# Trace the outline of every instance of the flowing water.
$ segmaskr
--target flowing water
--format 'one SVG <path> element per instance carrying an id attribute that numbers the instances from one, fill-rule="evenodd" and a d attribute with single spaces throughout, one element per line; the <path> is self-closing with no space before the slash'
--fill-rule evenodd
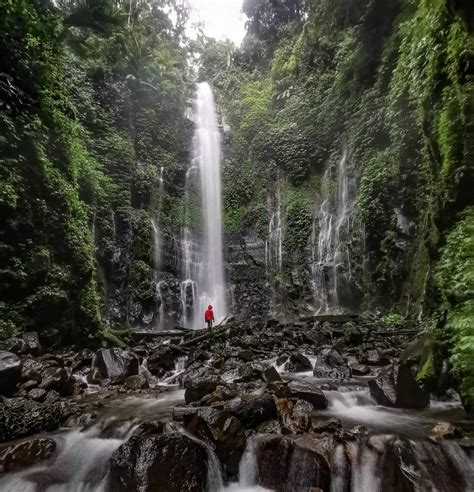
<path id="1" fill-rule="evenodd" d="M 227 315 L 223 260 L 221 180 L 221 160 L 220 137 L 214 99 L 209 83 L 200 83 L 197 87 L 194 111 L 194 119 L 196 127 L 193 143 L 194 156 L 193 163 L 186 176 L 186 198 L 187 214 L 189 214 L 191 181 L 194 170 L 199 172 L 203 235 L 199 242 L 189 227 L 184 227 L 182 233 L 182 274 L 181 297 L 183 309 L 182 321 L 185 326 L 199 328 L 203 326 L 203 314 L 209 304 L 213 305 L 217 323 Z"/>
<path id="2" fill-rule="evenodd" d="M 351 270 L 350 255 L 348 243 L 350 236 L 355 208 L 356 190 L 356 182 L 347 148 L 345 148 L 337 167 L 329 166 L 324 174 L 322 182 L 322 191 L 319 208 L 315 215 L 312 231 L 312 269 L 315 304 L 317 312 L 336 312 L 345 307 L 340 293 L 347 290 L 351 279 Z"/>

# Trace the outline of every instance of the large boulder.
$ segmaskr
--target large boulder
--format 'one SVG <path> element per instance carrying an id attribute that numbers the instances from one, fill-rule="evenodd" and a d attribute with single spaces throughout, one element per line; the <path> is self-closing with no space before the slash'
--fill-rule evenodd
<path id="1" fill-rule="evenodd" d="M 276 436 L 258 440 L 256 452 L 259 481 L 260 485 L 271 490 L 284 491 L 307 491 L 320 489 L 326 491 L 330 490 L 331 474 L 330 466 L 326 457 L 326 449 L 327 445 L 321 437 L 322 450 L 318 450 L 317 441 L 314 437 L 312 445 L 308 445 L 303 441 L 281 436 Z"/>
<path id="2" fill-rule="evenodd" d="M 147 366 L 149 370 L 153 375 L 160 376 L 167 371 L 173 370 L 175 366 L 175 355 L 172 350 L 168 347 L 162 347 L 152 353 L 147 360 Z"/>
<path id="3" fill-rule="evenodd" d="M 263 380 L 263 375 L 265 368 L 261 364 L 253 362 L 248 362 L 239 367 L 238 372 L 239 377 L 234 381 L 239 382 L 247 382 L 259 380 Z"/>
<path id="4" fill-rule="evenodd" d="M 259 395 L 243 395 L 239 398 L 227 402 L 226 407 L 230 414 L 237 418 L 245 428 L 252 428 L 265 421 L 273 419 L 277 417 L 277 412 L 275 402 L 271 395 L 264 393 Z"/>
<path id="5" fill-rule="evenodd" d="M 208 443 L 215 452 L 219 459 L 223 464 L 228 475 L 233 477 L 238 475 L 240 461 L 245 445 L 245 435 L 241 424 L 239 420 L 227 411 L 222 411 L 211 408 L 200 408 L 195 414 L 184 416 L 184 422 L 187 430 L 198 438 Z"/>
<path id="6" fill-rule="evenodd" d="M 110 469 L 108 487 L 108 492 L 126 492 L 134 490 L 144 492 L 158 491 L 163 492 L 200 492 L 207 489 L 208 451 L 203 444 L 181 433 L 170 433 L 161 435 L 144 437 L 134 436 L 114 452 L 110 461 Z"/>
<path id="7" fill-rule="evenodd" d="M 56 449 L 56 443 L 53 439 L 47 438 L 35 438 L 12 444 L 3 448 L 0 452 L 0 470 L 4 472 L 11 472 L 20 470 L 31 466 L 43 460 L 50 458 L 54 453 Z"/>
<path id="8" fill-rule="evenodd" d="M 332 348 L 323 350 L 317 360 L 313 370 L 313 375 L 318 378 L 339 379 L 349 378 L 351 375 L 351 370 L 337 350 Z"/>
<path id="9" fill-rule="evenodd" d="M 325 409 L 328 405 L 327 399 L 323 392 L 320 390 L 318 385 L 310 381 L 294 380 L 287 383 L 281 383 L 277 382 L 270 385 L 270 387 L 278 398 L 286 398 L 294 400 L 300 399 L 310 403 L 317 409 Z"/>
<path id="10" fill-rule="evenodd" d="M 103 379 L 109 379 L 112 384 L 122 383 L 127 377 L 138 374 L 139 364 L 138 358 L 129 352 L 118 348 L 112 348 L 110 349 L 100 349 L 95 355 L 93 361 L 93 368 L 97 368 L 100 374 Z"/>
<path id="11" fill-rule="evenodd" d="M 74 393 L 75 385 L 75 379 L 71 376 L 69 374 L 67 370 L 63 368 L 51 368 L 52 370 L 50 375 L 44 378 L 38 388 L 48 391 L 54 390 L 61 396 L 69 396 Z"/>
<path id="12" fill-rule="evenodd" d="M 371 395 L 378 403 L 385 406 L 403 408 L 422 409 L 428 407 L 430 399 L 429 395 L 420 385 L 416 380 L 409 366 L 403 364 L 399 366 L 391 366 L 375 379 L 368 382 Z"/>
<path id="13" fill-rule="evenodd" d="M 220 381 L 218 377 L 198 378 L 192 378 L 190 377 L 185 379 L 184 383 L 185 391 L 185 402 L 188 404 L 193 402 L 198 401 L 205 396 L 214 392 L 216 389 Z"/>
<path id="14" fill-rule="evenodd" d="M 21 360 L 14 354 L 7 351 L 0 350 L 0 395 L 10 396 L 15 392 L 17 385 L 20 381 L 21 377 Z"/>
<path id="15" fill-rule="evenodd" d="M 50 431 L 58 429 L 62 413 L 60 403 L 48 397 L 44 403 L 39 403 L 23 398 L 12 398 L 8 399 L 0 397 L 0 442 L 11 440 L 24 436 L 34 434 L 43 431 Z"/>
<path id="16" fill-rule="evenodd" d="M 289 358 L 287 365 L 287 372 L 302 372 L 311 371 L 313 368 L 311 361 L 301 353 L 292 353 Z"/>

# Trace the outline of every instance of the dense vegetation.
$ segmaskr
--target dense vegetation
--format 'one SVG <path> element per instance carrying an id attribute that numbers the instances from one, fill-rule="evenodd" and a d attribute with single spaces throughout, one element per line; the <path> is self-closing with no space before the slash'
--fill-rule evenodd
<path id="1" fill-rule="evenodd" d="M 378 309 L 420 319 L 443 320 L 447 311 L 448 322 L 442 330 L 449 332 L 454 365 L 460 373 L 471 371 L 474 347 L 470 303 L 472 296 L 472 252 L 469 247 L 469 215 L 466 208 L 472 202 L 473 166 L 473 92 L 472 69 L 473 58 L 472 13 L 467 3 L 429 0 L 376 2 L 370 0 L 301 2 L 245 1 L 244 10 L 250 18 L 247 37 L 239 50 L 226 43 L 213 43 L 205 54 L 203 74 L 218 88 L 225 117 L 230 126 L 225 177 L 226 226 L 229 232 L 243 231 L 250 226 L 259 228 L 262 210 L 268 222 L 265 200 L 278 181 L 285 196 L 286 223 L 284 245 L 287 256 L 286 272 L 289 276 L 301 263 L 301 250 L 308 263 L 312 215 L 324 184 L 323 173 L 340 159 L 347 148 L 358 174 L 355 221 L 350 240 L 356 289 L 363 294 L 359 309 Z M 447 245 L 440 261 L 440 249 L 453 226 Z M 267 224 L 261 232 L 267 236 Z M 460 244 L 461 229 L 465 239 Z"/>
<path id="2" fill-rule="evenodd" d="M 152 206 L 154 185 L 160 166 L 166 166 L 167 173 L 179 172 L 187 157 L 180 144 L 184 128 L 186 54 L 181 45 L 186 11 L 172 2 L 130 4 L 127 11 L 120 2 L 91 0 L 58 2 L 59 8 L 50 2 L 1 0 L 0 5 L 1 55 L 0 78 L 0 168 L 2 183 L 0 202 L 2 257 L 0 334 L 9 336 L 18 330 L 34 329 L 51 338 L 58 335 L 64 339 L 95 337 L 103 329 L 104 299 L 120 285 L 121 302 L 131 309 L 138 296 L 145 303 L 152 298 L 149 269 L 151 255 L 149 210 Z M 129 319 L 128 309 L 122 310 L 115 317 L 119 323 Z M 165 11 L 173 8 L 179 21 L 174 25 Z"/>
<path id="3" fill-rule="evenodd" d="M 181 1 L 64 0 L 59 2 L 0 0 L 0 268 L 0 337 L 35 329 L 47 340 L 94 340 L 114 337 L 108 327 L 121 329 L 137 323 L 142 315 L 156 311 L 150 218 L 156 218 L 166 235 L 174 238 L 179 225 L 199 227 L 197 214 L 184 214 L 183 194 L 184 172 L 189 162 L 190 122 L 184 117 L 193 79 L 188 59 L 200 60 L 199 77 L 210 81 L 216 91 L 224 123 L 224 201 L 226 234 L 231 241 L 252 231 L 266 242 L 277 192 L 284 212 L 284 268 L 273 273 L 270 280 L 276 301 L 290 315 L 298 311 L 300 298 L 310 303 L 312 293 L 308 282 L 297 280 L 309 276 L 314 217 L 324 189 L 334 187 L 333 171 L 346 150 L 357 180 L 356 211 L 348 239 L 354 280 L 351 308 L 433 321 L 448 349 L 466 401 L 474 404 L 472 296 L 474 290 L 472 241 L 473 129 L 473 61 L 472 8 L 469 2 L 450 0 L 244 0 L 243 9 L 248 18 L 247 35 L 241 47 L 201 37 L 194 43 L 184 37 L 187 10 Z M 179 264 L 170 249 L 162 267 L 169 274 L 179 278 Z M 162 168 L 166 185 L 161 197 L 155 196 Z"/>

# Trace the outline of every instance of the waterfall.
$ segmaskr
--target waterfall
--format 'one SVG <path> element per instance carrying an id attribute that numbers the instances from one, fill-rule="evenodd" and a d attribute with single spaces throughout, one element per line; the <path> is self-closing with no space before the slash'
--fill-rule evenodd
<path id="1" fill-rule="evenodd" d="M 347 149 L 345 149 L 337 167 L 329 166 L 326 170 L 323 177 L 320 204 L 313 221 L 312 236 L 312 269 L 315 306 L 318 312 L 339 311 L 345 306 L 340 293 L 346 293 L 352 277 L 348 242 L 351 234 L 356 195 L 356 183 Z"/>
<path id="2" fill-rule="evenodd" d="M 217 323 L 225 317 L 226 313 L 222 231 L 221 177 L 220 164 L 221 157 L 220 142 L 214 98 L 209 83 L 200 83 L 197 87 L 194 109 L 194 119 L 196 127 L 193 143 L 194 160 L 187 174 L 186 193 L 189 194 L 191 174 L 195 169 L 199 171 L 203 234 L 199 247 L 189 227 L 184 227 L 182 233 L 183 281 L 181 285 L 181 296 L 183 311 L 182 321 L 187 326 L 198 328 L 203 325 L 203 315 L 208 303 L 213 305 Z M 186 205 L 189 210 L 189 196 L 186 197 Z"/>
<path id="3" fill-rule="evenodd" d="M 164 186 L 163 171 L 164 167 L 160 167 L 159 173 L 157 177 L 158 185 L 157 195 L 155 199 L 155 212 L 151 220 L 151 224 L 153 236 L 153 262 L 155 273 L 155 277 L 158 272 L 160 268 L 161 264 L 161 245 L 162 241 L 158 218 L 160 212 Z"/>
<path id="4" fill-rule="evenodd" d="M 274 201 L 274 204 L 270 203 L 269 208 L 274 210 L 270 215 L 268 234 L 268 239 L 265 244 L 265 256 L 267 271 L 268 269 L 281 271 L 283 266 L 283 251 L 282 247 L 283 233 L 282 204 L 281 197 L 280 184 L 278 180 Z"/>

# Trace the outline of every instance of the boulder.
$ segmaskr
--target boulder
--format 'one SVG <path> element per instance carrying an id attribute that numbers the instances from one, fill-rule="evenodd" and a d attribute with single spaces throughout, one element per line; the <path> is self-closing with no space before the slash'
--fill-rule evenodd
<path id="1" fill-rule="evenodd" d="M 268 384 L 282 381 L 280 375 L 274 366 L 271 366 L 265 370 L 263 376 L 266 383 Z"/>
<path id="2" fill-rule="evenodd" d="M 145 422 L 138 426 L 133 433 L 134 436 L 142 436 L 140 437 L 155 435 L 160 435 L 165 433 L 167 429 L 166 428 L 167 424 L 161 421 L 155 420 L 157 421 Z"/>
<path id="3" fill-rule="evenodd" d="M 124 383 L 124 387 L 129 390 L 149 389 L 149 384 L 146 378 L 142 375 L 133 375 L 125 379 Z"/>
<path id="4" fill-rule="evenodd" d="M 260 364 L 252 362 L 248 362 L 239 367 L 238 372 L 239 378 L 234 381 L 239 382 L 247 382 L 259 380 L 263 380 L 263 376 L 264 368 Z"/>
<path id="5" fill-rule="evenodd" d="M 276 389 L 275 394 L 281 398 L 290 398 L 296 400 L 298 399 L 306 401 L 312 404 L 317 409 L 325 409 L 329 405 L 326 397 L 316 384 L 309 381 L 292 380 L 288 383 L 280 386 Z"/>
<path id="6" fill-rule="evenodd" d="M 200 492 L 208 488 L 208 451 L 203 444 L 181 433 L 170 433 L 161 435 L 143 437 L 134 436 L 116 450 L 111 457 L 109 477 L 107 488 L 109 492 L 147 491 L 174 492 L 186 491 L 191 492 Z"/>
<path id="7" fill-rule="evenodd" d="M 390 359 L 382 354 L 379 350 L 375 349 L 370 349 L 366 353 L 361 359 L 362 362 L 373 366 L 385 366 L 390 363 Z"/>
<path id="8" fill-rule="evenodd" d="M 175 365 L 175 355 L 172 350 L 168 347 L 162 347 L 158 350 L 153 352 L 147 360 L 147 365 L 150 372 L 154 375 L 161 376 L 163 372 L 169 371 L 174 369 Z"/>
<path id="9" fill-rule="evenodd" d="M 69 396 L 74 393 L 75 385 L 75 379 L 71 377 L 66 369 L 62 368 L 58 368 L 53 370 L 54 371 L 51 375 L 44 378 L 39 386 L 39 388 L 49 391 L 53 390 L 57 392 L 60 396 Z"/>
<path id="10" fill-rule="evenodd" d="M 21 377 L 21 362 L 18 356 L 10 352 L 6 351 L 0 350 L 0 395 L 9 396 L 15 392 L 17 385 L 20 381 Z"/>
<path id="11" fill-rule="evenodd" d="M 239 420 L 245 428 L 252 428 L 265 421 L 276 418 L 277 414 L 275 402 L 271 395 L 265 393 L 260 395 L 241 395 L 243 396 L 227 402 L 225 408 L 228 412 Z"/>
<path id="12" fill-rule="evenodd" d="M 4 472 L 13 472 L 32 466 L 43 460 L 50 458 L 54 454 L 56 447 L 56 443 L 53 439 L 47 438 L 36 438 L 9 445 L 0 451 L 0 469 Z"/>
<path id="13" fill-rule="evenodd" d="M 113 348 L 109 349 L 101 349 L 95 354 L 92 365 L 99 370 L 100 374 L 103 379 L 109 379 L 112 384 L 117 384 L 122 382 L 129 376 L 138 374 L 139 364 L 138 358 L 129 352 L 125 350 L 117 348 Z"/>
<path id="14" fill-rule="evenodd" d="M 28 397 L 32 400 L 38 402 L 44 402 L 47 396 L 47 391 L 44 389 L 38 388 L 34 388 L 36 389 L 31 389 L 28 393 Z"/>
<path id="15" fill-rule="evenodd" d="M 190 377 L 184 380 L 185 394 L 185 400 L 187 404 L 198 401 L 206 395 L 213 393 L 217 387 L 219 383 L 219 378 L 215 377 L 203 378 L 190 378 Z"/>
<path id="16" fill-rule="evenodd" d="M 456 427 L 451 424 L 447 422 L 440 422 L 434 426 L 430 433 L 430 437 L 436 440 L 446 438 L 448 439 L 461 437 L 461 433 Z"/>
<path id="17" fill-rule="evenodd" d="M 355 362 L 353 363 L 349 363 L 349 366 L 351 370 L 353 376 L 362 376 L 366 375 L 370 373 L 370 368 L 366 365 Z"/>
<path id="18" fill-rule="evenodd" d="M 387 369 L 377 378 L 368 382 L 371 395 L 379 404 L 391 407 L 420 409 L 425 408 L 429 405 L 429 394 L 423 390 L 413 375 L 409 366 L 403 364 L 399 366 L 391 366 Z"/>
<path id="19" fill-rule="evenodd" d="M 352 375 L 350 369 L 338 351 L 334 349 L 324 349 L 317 360 L 313 371 L 313 375 L 318 378 L 341 379 L 348 378 Z"/>
<path id="20" fill-rule="evenodd" d="M 240 461 L 245 445 L 245 435 L 241 424 L 239 420 L 227 411 L 222 411 L 211 408 L 201 408 L 195 414 L 184 417 L 184 422 L 187 430 L 201 440 L 208 443 L 215 452 L 229 476 L 234 477 L 238 475 Z"/>
<path id="21" fill-rule="evenodd" d="M 260 485 L 271 490 L 284 491 L 307 491 L 319 488 L 325 491 L 330 490 L 331 476 L 331 470 L 324 451 L 319 451 L 316 445 L 308 446 L 293 438 L 282 436 L 276 436 L 258 440 L 256 452 L 259 481 Z"/>
<path id="22" fill-rule="evenodd" d="M 41 355 L 42 351 L 42 346 L 41 346 L 37 332 L 25 332 L 22 336 L 22 340 L 21 347 L 19 351 L 20 354 L 28 354 L 32 355 L 36 357 Z"/>
<path id="23" fill-rule="evenodd" d="M 39 385 L 39 383 L 37 381 L 33 380 L 27 380 L 27 381 L 21 384 L 19 388 L 19 390 L 30 391 L 30 390 L 38 387 Z"/>
<path id="24" fill-rule="evenodd" d="M 242 360 L 246 362 L 248 362 L 252 361 L 253 357 L 253 352 L 249 350 L 243 350 L 238 353 L 238 357 Z"/>
<path id="25" fill-rule="evenodd" d="M 43 431 L 51 431 L 58 428 L 62 414 L 60 403 L 48 395 L 44 403 L 39 403 L 23 398 L 12 398 L 8 399 L 0 397 L 0 442 L 11 440 Z"/>
<path id="26" fill-rule="evenodd" d="M 357 346 L 361 344 L 363 340 L 363 334 L 360 329 L 353 322 L 348 322 L 343 325 L 343 330 L 344 340 L 347 345 L 352 346 Z"/>
<path id="27" fill-rule="evenodd" d="M 299 353 L 292 353 L 289 358 L 287 365 L 287 372 L 302 372 L 311 371 L 313 368 L 311 361 L 306 357 Z"/>
<path id="28" fill-rule="evenodd" d="M 23 381 L 30 380 L 34 380 L 41 384 L 41 380 L 42 381 L 45 369 L 45 367 L 43 363 L 35 359 L 31 358 L 27 358 L 23 360 L 22 366 L 21 377 Z"/>

